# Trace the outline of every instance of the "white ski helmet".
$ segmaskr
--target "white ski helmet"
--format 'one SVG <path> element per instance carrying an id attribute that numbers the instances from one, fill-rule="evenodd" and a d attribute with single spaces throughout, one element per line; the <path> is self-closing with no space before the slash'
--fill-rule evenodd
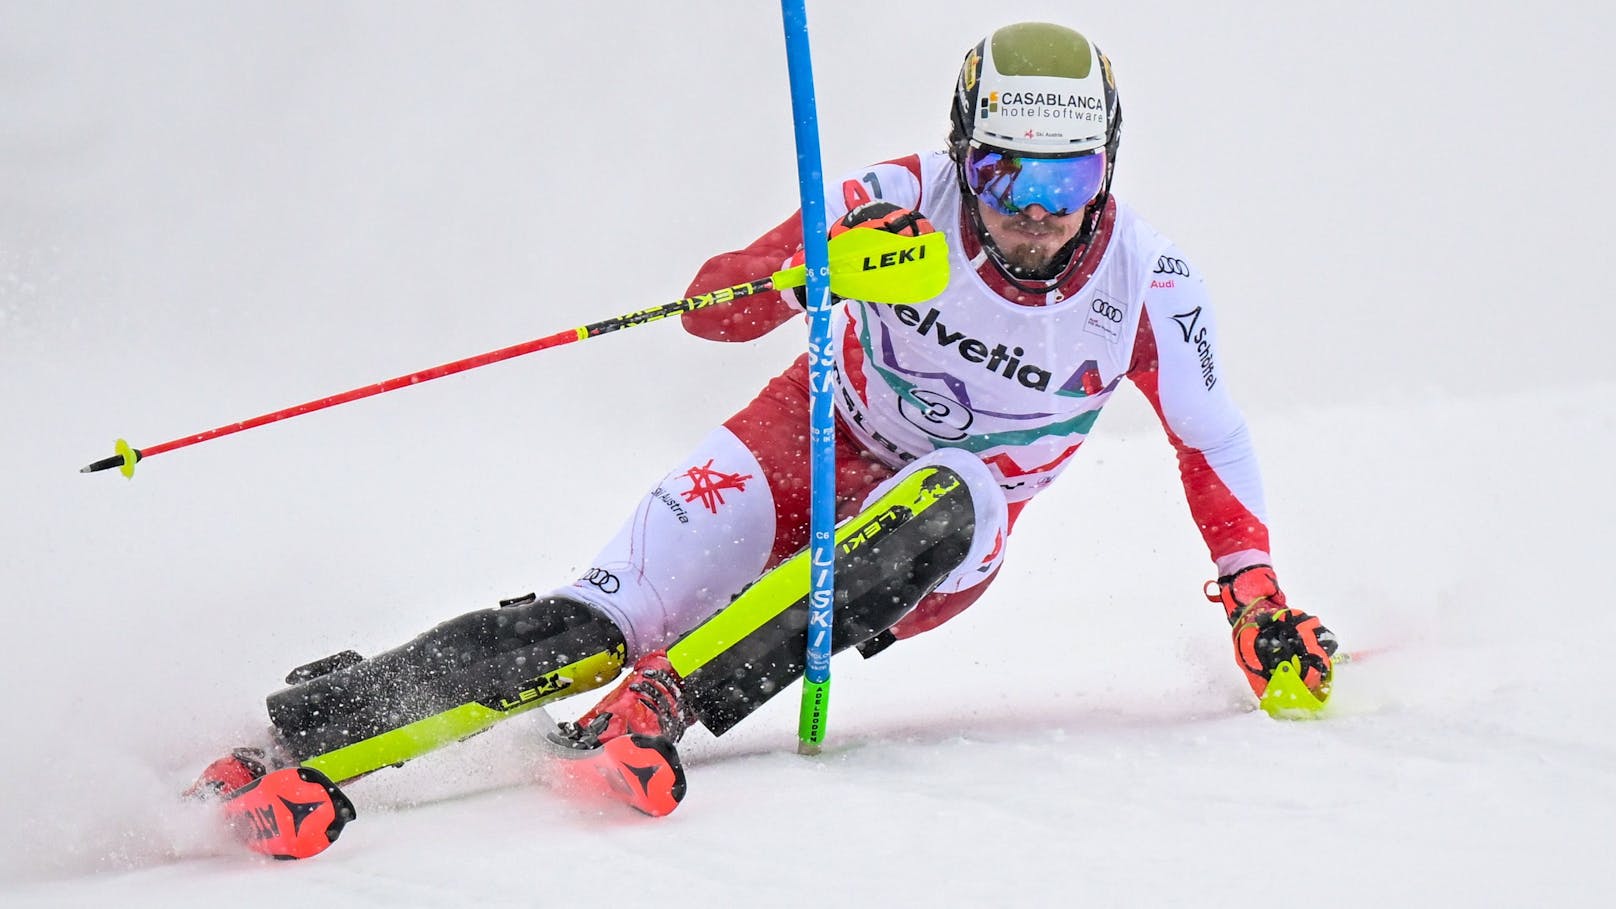
<path id="1" fill-rule="evenodd" d="M 1000 28 L 968 51 L 958 77 L 951 110 L 950 148 L 967 211 L 995 266 L 1022 290 L 1046 292 L 1059 284 L 1080 260 L 1108 201 L 1122 117 L 1109 59 L 1087 38 L 1074 30 L 1050 23 L 1020 23 Z M 1037 203 L 1053 214 L 1067 214 L 1081 207 L 1087 210 L 1084 226 L 1046 274 L 1030 275 L 1007 265 L 981 223 L 977 208 L 982 203 L 1008 214 Z"/>

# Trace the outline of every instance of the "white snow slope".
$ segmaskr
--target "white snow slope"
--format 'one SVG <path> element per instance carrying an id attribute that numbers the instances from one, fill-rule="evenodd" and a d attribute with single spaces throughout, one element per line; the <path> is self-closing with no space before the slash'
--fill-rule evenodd
<path id="1" fill-rule="evenodd" d="M 145 445 L 680 296 L 697 264 L 774 224 L 795 206 L 795 169 L 778 9 L 766 3 L 593 4 L 261 3 L 40 4 L 0 0 L 0 693 L 0 906 L 1092 905 L 1608 906 L 1616 786 L 1608 564 L 1616 410 L 1613 308 L 1590 292 L 1609 244 L 1608 5 L 1423 2 L 1168 4 L 810 2 L 827 169 L 838 172 L 940 141 L 957 60 L 987 30 L 1018 18 L 1060 20 L 1093 33 L 1115 62 L 1128 117 L 1116 190 L 1180 243 L 1209 277 L 1227 337 L 1219 368 L 1247 409 L 1264 461 L 1281 575 L 1295 603 L 1320 615 L 1362 659 L 1342 669 L 1328 720 L 1285 724 L 1251 711 L 1218 609 L 1199 600 L 1209 565 L 1187 515 L 1167 443 L 1137 394 L 1119 396 L 1076 469 L 1026 514 L 993 593 L 954 623 L 869 661 L 837 660 L 828 754 L 794 755 L 795 688 L 725 738 L 687 738 L 690 797 L 663 821 L 571 807 L 540 782 L 523 722 L 351 787 L 361 815 L 328 854 L 303 863 L 266 863 L 219 846 L 173 796 L 204 762 L 263 723 L 261 700 L 289 667 L 348 646 L 374 653 L 454 614 L 565 581 L 583 566 L 644 488 L 802 346 L 790 328 L 756 344 L 714 346 L 657 324 L 152 458 L 134 480 L 75 472 L 122 436 Z"/>

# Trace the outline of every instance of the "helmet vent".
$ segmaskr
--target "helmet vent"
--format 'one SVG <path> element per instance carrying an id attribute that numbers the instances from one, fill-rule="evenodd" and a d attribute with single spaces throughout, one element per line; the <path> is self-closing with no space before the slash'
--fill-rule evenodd
<path id="1" fill-rule="evenodd" d="M 998 72 L 1006 76 L 1042 76 L 1077 79 L 1086 79 L 1094 66 L 1091 44 L 1084 36 L 1074 30 L 1047 23 L 1022 23 L 1001 28 L 993 34 L 991 42 L 992 59 Z"/>

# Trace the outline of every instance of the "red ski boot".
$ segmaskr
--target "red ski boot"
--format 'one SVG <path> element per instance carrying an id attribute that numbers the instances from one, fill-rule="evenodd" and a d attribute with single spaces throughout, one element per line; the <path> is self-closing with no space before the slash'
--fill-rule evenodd
<path id="1" fill-rule="evenodd" d="M 571 723 L 560 724 L 563 733 L 574 743 L 587 747 L 596 747 L 628 733 L 664 738 L 670 743 L 677 743 L 693 720 L 683 703 L 682 680 L 672 666 L 665 651 L 658 650 L 647 654 L 636 661 L 627 677 L 593 708 Z"/>
<path id="2" fill-rule="evenodd" d="M 663 816 L 675 810 L 687 791 L 685 776 L 675 745 L 694 719 L 683 704 L 680 679 L 663 651 L 654 651 L 637 661 L 627 678 L 603 700 L 573 723 L 560 723 L 552 739 L 558 746 L 571 787 L 577 792 L 603 795 L 621 801 L 650 816 Z"/>

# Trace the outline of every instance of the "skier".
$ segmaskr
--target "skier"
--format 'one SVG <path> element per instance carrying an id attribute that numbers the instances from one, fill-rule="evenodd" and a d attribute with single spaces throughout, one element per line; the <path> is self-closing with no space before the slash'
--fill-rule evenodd
<path id="1" fill-rule="evenodd" d="M 1258 698 L 1284 665 L 1320 700 L 1328 695 L 1335 640 L 1316 618 L 1289 607 L 1272 565 L 1261 482 L 1248 429 L 1229 392 L 1213 307 L 1192 259 L 1110 193 L 1123 120 L 1110 62 L 1084 35 L 1054 24 L 1020 23 L 996 30 L 967 53 L 955 87 L 947 149 L 896 157 L 829 185 L 826 201 L 833 236 L 853 228 L 948 236 L 952 268 L 947 290 L 926 304 L 888 306 L 847 299 L 834 313 L 837 502 L 846 542 L 838 535 L 836 645 L 869 655 L 945 623 L 981 597 L 998 574 L 1016 518 L 1068 465 L 1121 379 L 1130 379 L 1155 409 L 1177 454 L 1185 497 L 1219 575 L 1204 591 L 1232 626 L 1237 664 Z M 593 708 L 551 734 L 582 753 L 613 752 L 669 772 L 658 794 L 642 783 L 641 810 L 670 811 L 684 788 L 672 745 L 693 722 L 721 734 L 802 673 L 806 593 L 788 570 L 807 543 L 809 500 L 807 357 L 800 357 L 649 492 L 582 578 L 544 597 L 528 595 L 448 621 L 400 647 L 366 660 L 349 651 L 298 669 L 269 701 L 274 743 L 215 760 L 190 791 L 267 811 L 270 789 L 319 814 L 313 832 L 261 830 L 257 849 L 301 856 L 322 850 L 353 811 L 334 785 L 456 740 L 525 709 L 608 684 L 627 664 L 628 676 Z M 801 218 L 795 214 L 750 245 L 707 261 L 689 287 L 692 295 L 767 275 L 802 256 Z M 684 329 L 719 342 L 753 340 L 804 312 L 799 289 L 686 312 Z"/>

